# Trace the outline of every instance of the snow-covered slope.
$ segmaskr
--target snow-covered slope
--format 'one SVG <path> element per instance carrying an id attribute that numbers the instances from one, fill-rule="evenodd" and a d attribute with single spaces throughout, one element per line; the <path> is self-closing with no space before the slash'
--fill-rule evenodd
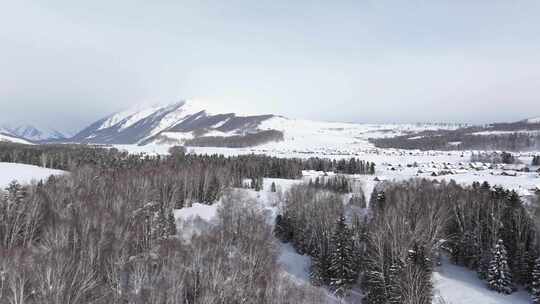
<path id="1" fill-rule="evenodd" d="M 189 100 L 166 105 L 157 105 L 146 107 L 138 107 L 114 114 L 96 122 L 74 136 L 70 141 L 109 144 L 142 144 L 155 143 L 182 144 L 185 140 L 201 136 L 221 136 L 242 135 L 255 131 L 258 124 L 263 121 L 272 117 L 272 115 L 250 116 L 238 116 L 233 113 L 211 113 L 206 104 L 197 101 Z"/>
<path id="2" fill-rule="evenodd" d="M 32 144 L 32 143 L 26 140 L 13 135 L 9 133 L 5 133 L 0 130 L 0 142 L 8 142 L 24 144 Z"/>
<path id="3" fill-rule="evenodd" d="M 40 180 L 45 179 L 52 175 L 59 175 L 67 173 L 60 170 L 56 170 L 39 167 L 30 165 L 14 163 L 6 163 L 0 162 L 0 188 L 5 188 L 8 184 L 14 180 L 17 180 L 19 183 L 24 184 L 29 183 L 34 180 Z"/>
<path id="4" fill-rule="evenodd" d="M 351 152 L 373 148 L 372 144 L 368 142 L 368 138 L 375 138 L 402 135 L 408 133 L 428 130 L 447 129 L 456 129 L 461 125 L 453 124 L 363 124 L 328 122 L 323 122 L 292 119 L 276 116 L 272 118 L 264 121 L 259 125 L 259 129 L 264 130 L 272 129 L 284 132 L 284 141 L 269 143 L 259 148 L 280 151 L 293 151 L 331 153 Z"/>

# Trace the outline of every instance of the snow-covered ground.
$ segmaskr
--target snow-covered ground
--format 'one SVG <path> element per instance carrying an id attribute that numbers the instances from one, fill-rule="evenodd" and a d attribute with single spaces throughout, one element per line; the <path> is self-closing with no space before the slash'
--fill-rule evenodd
<path id="1" fill-rule="evenodd" d="M 60 175 L 66 173 L 66 171 L 49 169 L 36 166 L 23 164 L 13 163 L 6 163 L 0 162 L 0 188 L 5 188 L 11 181 L 16 180 L 22 184 L 26 184 L 34 181 L 46 179 L 52 175 Z"/>
<path id="2" fill-rule="evenodd" d="M 356 151 L 368 148 L 373 148 L 372 144 L 368 142 L 368 138 L 376 138 L 401 135 L 413 132 L 442 129 L 455 129 L 458 125 L 424 124 L 358 124 L 348 123 L 326 122 L 292 119 L 277 116 L 263 122 L 259 125 L 259 129 L 264 130 L 276 130 L 284 132 L 284 140 L 280 142 L 272 142 L 259 147 L 262 149 L 285 151 L 303 150 L 304 151 L 318 151 L 347 150 Z"/>
<path id="3" fill-rule="evenodd" d="M 478 279 L 476 273 L 465 268 L 451 264 L 446 258 L 442 266 L 435 269 L 433 278 L 435 293 L 434 304 L 439 299 L 443 299 L 445 304 L 527 304 L 532 302 L 526 291 L 521 290 L 511 295 L 504 295 L 490 290 L 486 287 L 486 283 Z"/>
<path id="4" fill-rule="evenodd" d="M 427 151 L 371 148 L 358 150 L 355 152 L 350 150 L 333 153 L 329 151 L 317 152 L 308 152 L 304 150 L 288 151 L 278 149 L 250 148 L 235 148 L 189 147 L 187 152 L 201 154 L 220 154 L 228 156 L 251 154 L 261 154 L 278 157 L 299 158 L 320 157 L 332 159 L 345 159 L 353 157 L 376 163 L 376 177 L 380 180 L 403 180 L 417 177 L 448 181 L 452 180 L 465 185 L 469 185 L 476 181 L 480 183 L 486 181 L 493 186 L 497 185 L 517 191 L 522 196 L 532 195 L 540 186 L 540 178 L 539 167 L 530 166 L 534 153 L 520 153 L 515 156 L 524 164 L 519 166 L 497 165 L 470 162 L 471 154 L 480 151 Z M 115 147 L 135 153 L 145 152 L 151 154 L 167 154 L 169 146 L 151 145 L 144 146 L 124 145 Z M 371 176 L 357 176 L 366 181 L 369 188 L 369 180 L 375 178 Z M 531 172 L 520 172 L 519 169 L 528 165 Z"/>

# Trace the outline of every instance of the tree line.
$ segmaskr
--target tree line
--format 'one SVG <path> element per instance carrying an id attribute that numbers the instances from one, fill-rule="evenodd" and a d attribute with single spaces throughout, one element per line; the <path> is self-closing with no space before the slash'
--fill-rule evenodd
<path id="1" fill-rule="evenodd" d="M 266 130 L 264 131 L 260 131 L 256 133 L 249 133 L 244 135 L 222 136 L 202 136 L 187 140 L 185 143 L 186 146 L 203 147 L 223 147 L 234 148 L 251 147 L 264 144 L 270 142 L 277 142 L 285 140 L 283 132 L 275 130 Z"/>
<path id="2" fill-rule="evenodd" d="M 452 131 L 445 130 L 433 131 L 427 131 L 412 135 L 407 135 L 385 138 L 374 138 L 369 140 L 380 148 L 393 148 L 427 150 L 479 150 L 530 151 L 540 149 L 540 135 L 535 133 L 508 133 L 479 135 L 471 134 L 469 129 L 460 129 Z"/>
<path id="3" fill-rule="evenodd" d="M 490 152 L 482 152 L 474 153 L 474 151 L 471 155 L 471 162 L 477 162 L 497 164 L 513 164 L 517 162 L 517 160 L 512 154 L 504 151 L 500 153 L 496 152 L 488 153 Z"/>
<path id="4" fill-rule="evenodd" d="M 301 177 L 303 170 L 314 170 L 347 174 L 375 174 L 375 163 L 367 162 L 356 158 L 337 160 L 316 157 L 307 159 L 291 158 L 280 158 L 254 154 L 225 157 L 221 155 L 203 155 L 186 153 L 186 148 L 181 146 L 171 147 L 169 151 L 170 157 L 158 155 L 149 155 L 145 153 L 130 153 L 113 148 L 88 145 L 72 145 L 68 144 L 62 145 L 26 145 L 11 143 L 0 143 L 0 162 L 21 163 L 62 170 L 70 170 L 87 165 L 106 169 L 121 168 L 138 168 L 154 164 L 174 161 L 179 166 L 196 162 L 212 163 L 217 166 L 225 166 L 240 171 L 249 178 L 260 176 L 276 178 L 286 178 L 295 179 Z"/>
<path id="5" fill-rule="evenodd" d="M 338 193 L 343 194 L 349 193 L 353 191 L 352 187 L 352 183 L 353 183 L 351 179 L 345 176 L 341 175 L 330 177 L 316 177 L 315 180 L 309 179 L 308 186 L 315 189 L 319 189 L 331 191 Z"/>

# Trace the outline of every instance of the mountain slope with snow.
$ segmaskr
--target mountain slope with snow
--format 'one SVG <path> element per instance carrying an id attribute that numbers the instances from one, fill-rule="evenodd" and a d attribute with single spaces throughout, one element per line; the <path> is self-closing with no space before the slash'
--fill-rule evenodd
<path id="1" fill-rule="evenodd" d="M 274 116 L 270 115 L 254 116 L 238 116 L 233 113 L 219 114 L 209 113 L 205 105 L 194 101 L 182 101 L 164 106 L 152 106 L 144 108 L 135 108 L 111 115 L 94 123 L 74 136 L 71 141 L 87 143 L 112 144 L 138 144 L 142 145 L 152 143 L 182 144 L 187 140 L 197 137 L 206 136 L 236 136 L 256 132 L 259 123 Z"/>
<path id="2" fill-rule="evenodd" d="M 2 133 L 0 133 L 0 142 L 7 142 L 23 144 L 32 144 L 32 143 L 24 139 L 20 138 L 10 135 Z"/>
<path id="3" fill-rule="evenodd" d="M 4 126 L 0 126 L 0 142 L 7 142 L 25 144 L 32 144 L 32 143 L 23 138 L 20 137 L 12 133 L 10 129 L 9 129 Z"/>

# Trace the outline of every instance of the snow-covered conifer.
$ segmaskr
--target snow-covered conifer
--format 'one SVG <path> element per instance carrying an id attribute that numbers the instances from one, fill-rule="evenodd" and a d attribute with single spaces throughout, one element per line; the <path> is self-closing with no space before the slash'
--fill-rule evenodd
<path id="1" fill-rule="evenodd" d="M 489 265 L 488 274 L 488 286 L 492 289 L 500 293 L 511 294 L 513 291 L 512 275 L 508 263 L 507 251 L 502 240 L 499 240 L 495 246 L 493 251 L 493 255 Z"/>

